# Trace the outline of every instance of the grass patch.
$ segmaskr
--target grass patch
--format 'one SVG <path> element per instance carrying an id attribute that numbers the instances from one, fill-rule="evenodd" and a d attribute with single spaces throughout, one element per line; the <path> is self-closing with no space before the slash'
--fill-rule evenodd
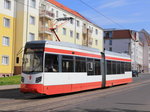
<path id="1" fill-rule="evenodd" d="M 9 85 L 20 84 L 21 83 L 20 79 L 21 81 L 21 75 L 15 75 L 17 76 L 4 77 L 0 78 L 0 85 Z"/>

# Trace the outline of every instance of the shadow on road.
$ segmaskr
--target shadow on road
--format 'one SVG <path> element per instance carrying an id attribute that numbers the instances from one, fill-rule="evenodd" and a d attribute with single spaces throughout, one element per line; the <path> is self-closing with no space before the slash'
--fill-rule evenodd
<path id="1" fill-rule="evenodd" d="M 134 110 L 126 109 L 112 108 L 114 109 L 78 109 L 70 110 L 60 111 L 56 111 L 59 112 L 150 112 L 150 111 Z"/>
<path id="2" fill-rule="evenodd" d="M 38 97 L 37 96 L 36 94 L 24 94 L 20 92 L 19 88 L 15 89 L 11 89 L 5 90 L 0 90 L 0 98 L 14 99 L 29 99 L 34 97 Z"/>
<path id="3" fill-rule="evenodd" d="M 14 89 L 10 89 L 0 90 L 0 98 L 13 99 L 22 99 L 27 100 L 36 99 L 34 100 L 39 99 L 44 99 L 51 98 L 60 97 L 67 96 L 71 95 L 78 94 L 86 92 L 90 92 L 99 90 L 108 89 L 114 87 L 112 88 L 120 86 L 122 85 L 118 85 L 117 86 L 113 86 L 104 88 L 100 88 L 89 90 L 82 91 L 70 93 L 61 94 L 53 95 L 44 95 L 40 94 L 30 93 L 25 94 L 20 92 L 19 88 Z M 123 85 L 127 85 L 125 84 L 121 84 Z"/>
<path id="4" fill-rule="evenodd" d="M 51 98 L 62 97 L 76 94 L 80 94 L 81 93 L 94 91 L 98 90 L 102 90 L 102 88 L 95 89 L 82 91 L 78 92 L 68 93 L 64 94 L 50 95 L 45 95 L 37 94 L 29 93 L 25 94 L 20 92 L 19 88 L 15 88 L 17 89 L 10 89 L 4 90 L 0 90 L 0 98 L 13 99 L 20 99 L 29 100 L 36 99 L 34 100 L 38 99 L 36 100 Z M 107 89 L 106 87 L 105 89 Z"/>

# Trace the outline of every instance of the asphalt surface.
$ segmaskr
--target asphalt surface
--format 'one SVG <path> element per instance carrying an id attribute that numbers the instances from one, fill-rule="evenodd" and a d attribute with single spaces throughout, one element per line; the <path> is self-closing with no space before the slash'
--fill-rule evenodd
<path id="1" fill-rule="evenodd" d="M 81 92 L 69 94 L 59 95 L 46 96 L 42 96 L 34 94 L 24 94 L 20 93 L 19 88 L 18 90 L 19 85 L 9 86 L 1 86 L 0 89 L 0 112 L 150 112 L 150 74 L 146 74 L 144 75 L 140 75 L 139 77 L 135 77 L 133 78 L 134 82 L 130 84 L 112 87 L 104 89 L 99 89 Z"/>

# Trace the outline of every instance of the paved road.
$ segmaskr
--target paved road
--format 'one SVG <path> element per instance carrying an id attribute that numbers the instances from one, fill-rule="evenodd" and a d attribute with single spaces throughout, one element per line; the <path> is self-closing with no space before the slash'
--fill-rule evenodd
<path id="1" fill-rule="evenodd" d="M 38 111 L 45 112 L 49 112 L 53 111 L 58 112 L 150 112 L 150 75 L 141 75 L 138 77 L 134 78 L 134 83 L 129 84 L 110 88 L 104 89 L 99 89 L 90 91 L 74 93 L 72 94 L 59 95 L 47 96 L 41 96 L 30 94 L 25 94 L 20 93 L 17 85 L 12 87 L 9 86 L 5 87 L 7 86 L 0 87 L 0 111 L 5 112 L 23 112 L 28 111 L 33 112 Z"/>

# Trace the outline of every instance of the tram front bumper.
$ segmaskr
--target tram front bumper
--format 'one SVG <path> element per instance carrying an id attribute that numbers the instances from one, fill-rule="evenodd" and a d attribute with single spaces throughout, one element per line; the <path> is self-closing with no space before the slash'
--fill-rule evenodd
<path id="1" fill-rule="evenodd" d="M 41 84 L 21 84 L 20 91 L 24 93 L 43 93 L 43 85 Z"/>

